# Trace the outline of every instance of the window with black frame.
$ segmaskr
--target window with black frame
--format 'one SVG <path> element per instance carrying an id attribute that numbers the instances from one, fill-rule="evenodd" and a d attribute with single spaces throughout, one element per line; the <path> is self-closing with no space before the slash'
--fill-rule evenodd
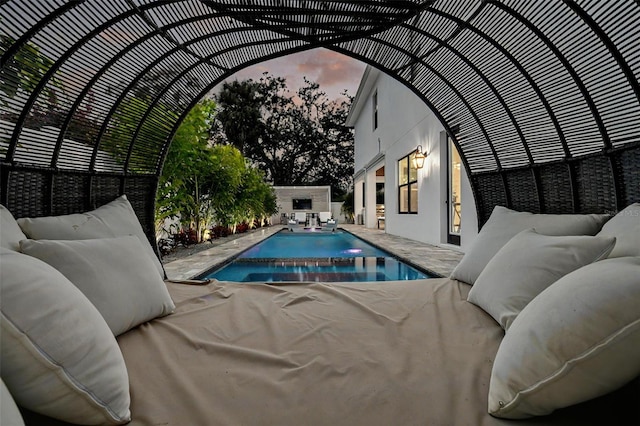
<path id="1" fill-rule="evenodd" d="M 399 214 L 414 214 L 418 213 L 418 170 L 414 163 L 415 151 L 398 161 L 399 185 L 398 191 L 399 199 Z"/>

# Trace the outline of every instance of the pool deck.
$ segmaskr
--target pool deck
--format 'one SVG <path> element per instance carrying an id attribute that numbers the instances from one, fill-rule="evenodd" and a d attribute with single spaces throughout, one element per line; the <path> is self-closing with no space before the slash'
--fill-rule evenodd
<path id="1" fill-rule="evenodd" d="M 361 225 L 345 224 L 341 224 L 337 226 L 393 254 L 405 262 L 435 273 L 447 277 L 463 256 L 461 252 L 442 247 L 426 244 L 409 239 L 388 234 L 383 230 L 367 228 Z M 169 279 L 178 280 L 189 279 L 214 266 L 224 263 L 236 255 L 286 227 L 282 225 L 275 225 L 270 227 L 262 228 L 250 232 L 246 235 L 227 242 L 218 243 L 211 248 L 186 257 L 163 265 Z"/>

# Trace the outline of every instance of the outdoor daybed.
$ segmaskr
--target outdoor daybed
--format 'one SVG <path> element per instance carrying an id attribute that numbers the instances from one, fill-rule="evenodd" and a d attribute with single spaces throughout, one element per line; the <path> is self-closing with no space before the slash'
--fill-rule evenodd
<path id="1" fill-rule="evenodd" d="M 2 291 L 2 378 L 31 424 L 57 424 L 41 414 L 81 424 L 128 423 L 135 425 L 494 425 L 637 424 L 638 376 L 640 372 L 640 266 L 638 215 L 640 204 L 634 204 L 611 219 L 605 215 L 534 215 L 497 207 L 461 263 L 449 278 L 383 283 L 306 283 L 279 285 L 214 282 L 200 286 L 163 282 L 159 265 L 125 196 L 87 214 L 14 220 L 9 211 L 2 207 L 0 268 Z M 574 405 L 605 394 L 605 398 Z M 3 393 L 3 417 L 8 414 Z"/>
<path id="2" fill-rule="evenodd" d="M 53 417 L 69 422 L 147 425 L 590 425 L 639 425 L 640 330 L 639 269 L 640 224 L 640 1 L 388 0 L 364 1 L 338 0 L 116 0 L 112 1 L 2 0 L 0 4 L 0 205 L 0 273 L 1 297 L 0 364 L 2 373 L 0 424 L 21 424 L 10 396 L 23 408 L 28 424 L 47 425 Z M 214 282 L 200 287 L 166 283 L 155 245 L 156 197 L 170 144 L 190 111 L 212 88 L 251 64 L 320 47 L 313 63 L 325 63 L 336 52 L 364 61 L 409 87 L 437 117 L 405 128 L 393 120 L 405 110 L 387 110 L 404 101 L 386 84 L 360 103 L 372 120 L 357 131 L 368 146 L 355 148 L 355 186 L 373 198 L 374 169 L 384 160 L 387 176 L 398 176 L 399 160 L 423 146 L 428 156 L 423 170 L 407 186 L 387 188 L 387 199 L 415 187 L 432 214 L 407 215 L 407 226 L 420 226 L 420 220 L 439 220 L 446 209 L 446 152 L 448 138 L 457 148 L 474 203 L 463 204 L 465 218 L 476 217 L 480 233 L 450 278 L 376 284 L 240 284 Z M 386 218 L 400 211 L 387 204 Z M 259 138 L 243 138 L 243 147 Z"/>

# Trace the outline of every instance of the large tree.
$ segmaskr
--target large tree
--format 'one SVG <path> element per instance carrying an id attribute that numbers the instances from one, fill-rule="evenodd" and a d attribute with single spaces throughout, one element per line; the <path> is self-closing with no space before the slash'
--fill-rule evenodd
<path id="1" fill-rule="evenodd" d="M 249 80 L 225 83 L 216 98 L 219 108 L 216 118 L 218 124 L 215 136 L 217 141 L 234 145 L 265 173 L 266 177 L 276 185 L 297 185 L 304 184 L 331 185 L 335 193 L 343 193 L 350 187 L 353 170 L 353 133 L 345 124 L 352 99 L 345 92 L 343 100 L 329 100 L 318 84 L 305 79 L 305 85 L 292 94 L 287 88 L 285 79 L 265 74 L 259 81 Z"/>

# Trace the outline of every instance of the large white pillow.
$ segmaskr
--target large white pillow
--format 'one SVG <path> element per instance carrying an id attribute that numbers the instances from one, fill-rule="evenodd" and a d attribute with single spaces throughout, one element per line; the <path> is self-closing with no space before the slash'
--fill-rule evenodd
<path id="1" fill-rule="evenodd" d="M 526 229 L 535 228 L 539 233 L 547 235 L 596 235 L 610 215 L 589 214 L 585 215 L 571 214 L 534 214 L 526 212 L 519 212 L 500 206 L 496 206 L 490 217 L 472 243 L 460 262 L 452 272 L 451 278 L 470 284 L 474 284 L 480 274 L 490 260 L 513 236 Z"/>
<path id="2" fill-rule="evenodd" d="M 110 328 L 116 336 L 144 322 L 173 312 L 175 306 L 162 279 L 156 273 L 138 238 L 134 236 L 71 241 L 59 240 L 25 240 L 21 242 L 22 252 L 40 259 L 54 267 L 82 291 L 85 296 L 94 304 L 105 319 Z"/>
<path id="3" fill-rule="evenodd" d="M 142 227 L 131 205 L 124 194 L 113 201 L 94 210 L 86 213 L 34 218 L 21 218 L 16 221 L 23 231 L 29 238 L 38 239 L 61 240 L 77 240 L 103 238 L 131 235 L 136 235 L 144 246 L 143 250 L 153 262 L 161 277 L 164 278 L 164 270 L 147 239 Z"/>
<path id="4" fill-rule="evenodd" d="M 451 278 L 470 284 L 474 284 L 489 261 L 506 243 L 518 233 L 534 227 L 540 234 L 551 235 L 596 235 L 610 215 L 594 214 L 536 214 L 524 212 L 519 212 L 500 206 L 495 206 L 491 215 L 469 247 L 462 259 L 451 274 Z"/>
<path id="5" fill-rule="evenodd" d="M 130 420 L 130 401 L 128 376 L 124 360 L 113 334 L 96 308 L 73 284 L 54 268 L 35 258 L 0 247 L 0 289 L 1 293 L 0 338 L 1 371 L 2 379 L 19 405 L 32 411 L 68 422 L 82 424 L 124 424 Z"/>
<path id="6" fill-rule="evenodd" d="M 615 245 L 615 237 L 580 236 L 553 236 L 541 235 L 531 229 L 520 232 L 500 249 L 483 270 L 468 294 L 468 301 L 477 305 L 488 313 L 506 330 L 525 306 L 546 288 L 565 275 L 581 267 L 606 257 Z"/>
<path id="7" fill-rule="evenodd" d="M 598 234 L 604 236 L 615 236 L 617 240 L 616 245 L 608 257 L 612 258 L 615 257 L 636 256 L 640 256 L 640 203 L 636 203 L 630 205 L 626 208 L 618 213 L 606 223 Z"/>
<path id="8" fill-rule="evenodd" d="M 3 381 L 0 381 L 0 425 L 7 426 L 24 426 L 25 424 L 19 409 L 9 391 Z"/>
<path id="9" fill-rule="evenodd" d="M 579 403 L 608 393 L 624 385 L 640 375 L 640 257 L 625 257 L 604 260 L 588 265 L 565 276 L 545 290 L 522 311 L 506 334 L 495 357 L 490 383 L 488 409 L 491 414 L 500 417 L 517 419 L 548 414 L 556 409 Z"/>
<path id="10" fill-rule="evenodd" d="M 8 248 L 15 251 L 19 251 L 19 241 L 26 239 L 26 237 L 20 228 L 10 211 L 2 205 L 0 205 L 0 247 Z"/>

